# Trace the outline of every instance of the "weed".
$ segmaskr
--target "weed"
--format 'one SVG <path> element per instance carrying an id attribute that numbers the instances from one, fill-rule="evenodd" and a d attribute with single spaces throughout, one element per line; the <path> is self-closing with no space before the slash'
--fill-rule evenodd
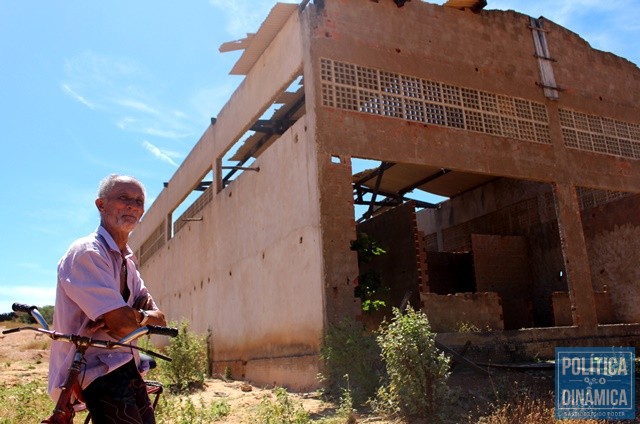
<path id="1" fill-rule="evenodd" d="M 310 422 L 309 414 L 304 410 L 301 404 L 291 399 L 287 393 L 286 389 L 277 387 L 272 391 L 275 396 L 275 401 L 269 396 L 264 397 L 259 406 L 257 414 L 259 422 L 266 424 L 306 424 Z"/>
<path id="2" fill-rule="evenodd" d="M 13 386 L 5 384 L 0 384 L 0 424 L 39 422 L 53 410 L 53 405 L 46 391 L 46 383 L 43 381 L 33 381 Z"/>
<path id="3" fill-rule="evenodd" d="M 206 405 L 202 398 L 199 398 L 197 403 L 187 396 L 175 395 L 167 394 L 161 398 L 156 411 L 156 422 L 159 424 L 205 424 L 220 420 L 229 415 L 231 409 L 229 405 L 225 400 L 216 401 Z"/>
<path id="4" fill-rule="evenodd" d="M 456 330 L 454 331 L 461 333 L 466 333 L 479 332 L 482 330 L 472 323 L 464 322 L 458 322 L 456 326 Z"/>

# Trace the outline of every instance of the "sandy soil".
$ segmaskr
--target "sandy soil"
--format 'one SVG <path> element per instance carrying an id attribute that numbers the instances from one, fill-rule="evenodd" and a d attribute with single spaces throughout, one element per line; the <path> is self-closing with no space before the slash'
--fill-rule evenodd
<path id="1" fill-rule="evenodd" d="M 459 365 L 454 368 L 448 384 L 452 390 L 449 404 L 445 405 L 447 423 L 475 422 L 480 410 L 484 412 L 497 397 L 505 398 L 520 396 L 538 397 L 552 392 L 554 377 L 553 370 L 520 371 L 501 369 L 492 369 L 490 376 L 477 373 L 466 367 Z M 0 336 L 0 383 L 15 384 L 37 380 L 46 381 L 50 340 L 45 336 L 32 332 L 20 332 Z M 271 394 L 271 390 L 254 386 L 244 381 L 230 381 L 219 378 L 206 379 L 204 390 L 191 395 L 195 403 L 225 399 L 231 407 L 231 415 L 221 422 L 230 423 L 245 423 L 252 422 L 252 415 L 264 397 Z M 314 417 L 331 415 L 337 405 L 323 401 L 317 392 L 311 393 L 293 393 L 289 395 Z M 356 417 L 356 422 L 361 423 L 383 424 L 392 422 L 376 416 L 363 414 Z"/>
<path id="2" fill-rule="evenodd" d="M 29 381 L 35 381 L 40 380 L 46 383 L 48 368 L 50 339 L 42 334 L 29 331 L 24 331 L 0 336 L 0 384 L 16 385 Z M 231 408 L 231 415 L 221 422 L 230 423 L 246 423 L 254 421 L 252 415 L 256 410 L 264 397 L 272 394 L 271 390 L 254 386 L 246 382 L 225 380 L 221 378 L 210 378 L 205 381 L 205 389 L 191 395 L 194 403 L 207 402 L 225 399 Z M 317 392 L 310 393 L 290 393 L 291 397 L 302 404 L 305 410 L 313 416 L 322 416 L 331 415 L 335 408 L 334 404 L 323 401 Z M 360 416 L 357 422 L 378 423 L 389 423 L 374 416 Z M 0 325 L 0 330 L 5 328 Z"/>

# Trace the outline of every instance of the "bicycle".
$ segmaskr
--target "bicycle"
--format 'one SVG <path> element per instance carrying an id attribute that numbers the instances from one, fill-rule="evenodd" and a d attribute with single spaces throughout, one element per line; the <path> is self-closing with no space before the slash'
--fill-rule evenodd
<path id="1" fill-rule="evenodd" d="M 139 328 L 117 341 L 100 340 L 74 334 L 65 334 L 50 330 L 46 321 L 35 305 L 31 306 L 16 303 L 12 305 L 13 312 L 29 313 L 42 328 L 27 326 L 3 330 L 1 334 L 7 334 L 29 330 L 47 335 L 53 340 L 62 341 L 74 344 L 75 350 L 73 361 L 52 414 L 40 424 L 73 424 L 73 420 L 76 413 L 85 410 L 86 406 L 78 398 L 73 402 L 73 395 L 78 395 L 78 377 L 81 371 L 85 353 L 90 346 L 105 349 L 112 349 L 118 347 L 130 347 L 153 357 L 171 361 L 170 357 L 130 344 L 136 339 L 146 334 L 164 335 L 172 337 L 178 336 L 178 328 L 173 328 L 148 325 Z M 148 395 L 155 395 L 152 406 L 155 408 L 163 391 L 163 387 L 161 383 L 153 381 L 145 381 Z M 88 413 L 84 423 L 88 424 L 91 420 L 91 414 Z"/>

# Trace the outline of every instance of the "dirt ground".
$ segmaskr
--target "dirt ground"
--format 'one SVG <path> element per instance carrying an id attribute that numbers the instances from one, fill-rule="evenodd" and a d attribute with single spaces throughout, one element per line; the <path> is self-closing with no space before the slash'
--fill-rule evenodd
<path id="1" fill-rule="evenodd" d="M 460 364 L 453 369 L 449 382 L 451 390 L 450 403 L 445 406 L 445 422 L 450 423 L 460 423 L 477 422 L 477 417 L 487 410 L 496 399 L 510 399 L 517 396 L 538 397 L 550 393 L 553 389 L 554 375 L 552 370 L 536 370 L 518 371 L 502 369 L 491 369 L 491 375 L 482 374 Z M 0 336 L 0 383 L 11 384 L 19 384 L 29 381 L 46 381 L 50 340 L 45 336 L 32 332 L 20 332 Z M 242 381 L 230 381 L 219 378 L 206 379 L 205 390 L 192 395 L 194 402 L 198 403 L 201 399 L 206 402 L 225 399 L 231 408 L 231 415 L 221 422 L 230 423 L 242 423 L 251 422 L 251 417 L 264 397 L 271 393 L 270 389 L 258 387 Z M 317 392 L 310 393 L 291 393 L 291 397 L 298 402 L 314 417 L 331 415 L 337 406 L 333 403 L 325 402 Z M 371 414 L 356 415 L 356 422 L 378 424 L 393 422 Z"/>

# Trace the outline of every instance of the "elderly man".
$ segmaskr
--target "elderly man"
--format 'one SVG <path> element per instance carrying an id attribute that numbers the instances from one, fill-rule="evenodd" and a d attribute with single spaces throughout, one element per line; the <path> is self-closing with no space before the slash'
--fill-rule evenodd
<path id="1" fill-rule="evenodd" d="M 74 241 L 59 263 L 56 299 L 53 319 L 56 331 L 83 335 L 101 339 L 119 339 L 139 327 L 148 324 L 166 326 L 165 316 L 156 306 L 137 270 L 132 252 L 127 243 L 130 232 L 135 228 L 144 212 L 145 191 L 143 185 L 134 178 L 120 175 L 110 175 L 101 181 L 95 203 L 100 215 L 100 225 L 94 233 Z M 95 423 L 155 423 L 154 413 L 140 373 L 140 361 L 137 351 L 129 348 L 108 351 L 90 347 L 86 354 L 86 367 L 80 373 L 81 393 Z M 49 394 L 56 401 L 73 357 L 73 345 L 57 341 L 52 344 L 49 371 Z"/>

